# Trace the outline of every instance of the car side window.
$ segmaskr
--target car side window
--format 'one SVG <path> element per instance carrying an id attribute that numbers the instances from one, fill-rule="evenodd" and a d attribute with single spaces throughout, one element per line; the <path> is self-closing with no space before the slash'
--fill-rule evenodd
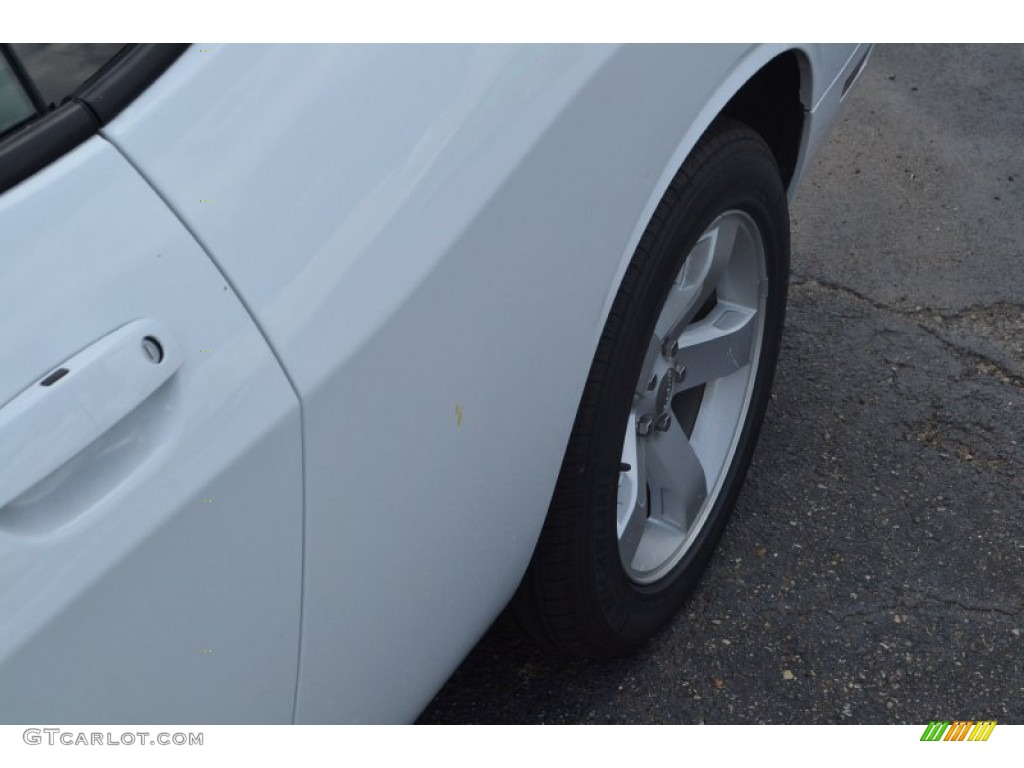
<path id="1" fill-rule="evenodd" d="M 35 117 L 38 113 L 32 98 L 17 70 L 6 58 L 2 57 L 0 61 L 0 135 L 18 127 Z"/>
<path id="2" fill-rule="evenodd" d="M 97 72 L 123 48 L 124 44 L 107 44 L 103 43 L 79 44 L 22 43 L 9 45 L 11 52 L 18 59 L 46 105 L 51 108 L 57 105 Z"/>

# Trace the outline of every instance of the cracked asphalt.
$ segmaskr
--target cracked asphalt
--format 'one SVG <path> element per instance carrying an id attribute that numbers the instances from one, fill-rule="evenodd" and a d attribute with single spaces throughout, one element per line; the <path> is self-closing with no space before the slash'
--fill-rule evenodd
<path id="1" fill-rule="evenodd" d="M 793 211 L 793 273 L 786 333 L 773 396 L 756 456 L 733 519 L 702 583 L 670 627 L 633 658 L 601 663 L 558 660 L 535 649 L 503 615 L 421 716 L 424 723 L 921 723 L 934 719 L 987 719 L 1024 724 L 1024 511 L 1024 46 L 880 46 L 828 144 L 806 177 Z"/>

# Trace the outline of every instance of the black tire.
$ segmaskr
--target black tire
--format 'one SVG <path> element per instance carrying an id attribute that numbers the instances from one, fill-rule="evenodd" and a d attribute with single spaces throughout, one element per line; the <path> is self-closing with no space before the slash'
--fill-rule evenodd
<path id="1" fill-rule="evenodd" d="M 632 651 L 662 628 L 685 601 L 705 569 L 733 508 L 754 449 L 769 398 L 783 327 L 789 264 L 789 223 L 786 193 L 773 153 L 759 134 L 741 123 L 722 119 L 709 128 L 673 180 L 650 221 L 629 266 L 610 312 L 589 374 L 544 528 L 529 568 L 512 605 L 523 627 L 543 644 L 565 654 L 608 657 Z M 616 530 L 616 508 L 622 447 L 634 392 L 647 347 L 670 286 L 700 236 L 720 213 L 738 209 L 753 219 L 763 242 L 768 281 L 763 333 L 746 416 L 720 490 L 698 534 L 677 564 L 651 584 L 638 584 L 629 577 L 620 558 Z"/>

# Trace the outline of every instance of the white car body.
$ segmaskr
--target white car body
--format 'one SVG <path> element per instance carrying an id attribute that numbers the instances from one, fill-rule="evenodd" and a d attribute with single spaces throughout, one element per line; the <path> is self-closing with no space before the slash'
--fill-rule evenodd
<path id="1" fill-rule="evenodd" d="M 512 596 L 538 539 L 592 357 L 621 276 L 660 197 L 698 138 L 733 96 L 770 60 L 793 49 L 801 65 L 800 99 L 807 111 L 790 193 L 833 121 L 867 49 L 861 46 L 256 46 L 192 47 L 99 133 L 0 196 L 0 578 L 0 722 L 300 723 L 413 721 Z M 136 320 L 165 347 L 163 377 L 133 388 L 133 363 L 97 363 L 89 376 L 68 374 L 64 401 L 39 406 L 38 380 Z"/>

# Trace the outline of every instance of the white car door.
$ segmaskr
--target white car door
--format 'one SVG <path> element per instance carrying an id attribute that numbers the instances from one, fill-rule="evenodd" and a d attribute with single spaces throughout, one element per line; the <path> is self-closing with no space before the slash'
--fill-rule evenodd
<path id="1" fill-rule="evenodd" d="M 302 477 L 301 430 L 297 397 L 259 330 L 228 283 L 180 221 L 114 146 L 96 134 L 0 196 L 0 722 L 291 722 L 294 707 L 301 595 Z M 8 129 L 26 103 L 10 70 L 0 71 Z M 73 104 L 41 120 L 75 120 Z"/>

